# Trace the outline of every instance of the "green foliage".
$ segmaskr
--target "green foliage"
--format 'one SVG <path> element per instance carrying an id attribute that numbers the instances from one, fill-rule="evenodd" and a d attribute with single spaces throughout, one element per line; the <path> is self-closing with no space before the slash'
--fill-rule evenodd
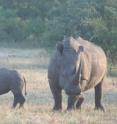
<path id="1" fill-rule="evenodd" d="M 71 36 L 71 35 L 75 37 L 81 36 L 86 39 L 90 40 L 101 46 L 105 51 L 108 56 L 113 63 L 117 61 L 117 1 L 115 0 L 24 0 L 0 0 L 0 42 L 5 41 L 12 42 L 10 41 L 21 42 L 30 42 L 28 41 L 35 42 L 35 40 L 39 44 L 43 46 L 54 46 L 57 42 L 62 40 L 64 36 Z"/>

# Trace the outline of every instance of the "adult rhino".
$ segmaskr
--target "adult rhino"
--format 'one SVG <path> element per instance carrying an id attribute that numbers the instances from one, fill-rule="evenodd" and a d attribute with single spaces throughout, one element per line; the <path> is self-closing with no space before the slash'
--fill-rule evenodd
<path id="1" fill-rule="evenodd" d="M 15 70 L 11 70 L 6 68 L 0 68 L 0 95 L 4 94 L 10 91 L 13 93 L 14 97 L 13 108 L 15 108 L 19 102 L 20 106 L 18 107 L 22 107 L 25 101 L 25 99 L 22 93 L 23 86 L 25 85 L 25 96 L 26 94 L 26 81 L 24 77 L 19 73 Z"/>
<path id="2" fill-rule="evenodd" d="M 53 110 L 58 110 L 62 109 L 62 90 L 63 88 L 68 96 L 68 104 L 67 109 L 80 108 L 82 103 L 84 99 L 81 95 L 82 92 L 86 91 L 91 88 L 95 87 L 95 109 L 99 109 L 104 110 L 104 108 L 101 103 L 102 90 L 102 86 L 103 80 L 106 74 L 107 64 L 107 62 L 105 54 L 101 48 L 92 43 L 85 40 L 80 37 L 77 39 L 71 38 L 73 37 L 68 37 L 63 40 L 63 42 L 59 43 L 57 46 L 53 56 L 50 61 L 50 63 L 48 69 L 48 76 L 50 88 L 54 98 L 55 104 Z"/>

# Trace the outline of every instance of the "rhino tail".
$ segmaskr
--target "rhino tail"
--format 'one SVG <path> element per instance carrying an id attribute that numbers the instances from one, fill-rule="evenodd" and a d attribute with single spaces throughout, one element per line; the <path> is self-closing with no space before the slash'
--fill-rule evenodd
<path id="1" fill-rule="evenodd" d="M 23 77 L 25 86 L 25 97 L 27 95 L 26 86 L 26 81 L 25 77 Z"/>

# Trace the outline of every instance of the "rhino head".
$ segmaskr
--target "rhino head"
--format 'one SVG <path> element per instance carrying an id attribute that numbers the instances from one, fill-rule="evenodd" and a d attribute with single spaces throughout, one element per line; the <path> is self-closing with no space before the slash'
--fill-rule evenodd
<path id="1" fill-rule="evenodd" d="M 83 50 L 83 46 L 82 46 L 77 42 L 79 41 L 77 41 L 71 37 L 67 38 L 65 38 L 62 43 L 58 44 L 57 49 L 60 55 L 60 67 L 59 82 L 62 88 L 65 90 L 66 94 L 71 95 L 78 95 L 82 92 L 81 91 L 80 85 L 81 77 L 82 64 L 80 60 L 80 56 L 84 49 Z"/>

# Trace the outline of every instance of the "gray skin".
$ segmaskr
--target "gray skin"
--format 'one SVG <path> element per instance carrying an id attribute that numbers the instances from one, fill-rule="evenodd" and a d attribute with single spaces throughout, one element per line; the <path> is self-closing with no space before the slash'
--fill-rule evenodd
<path id="1" fill-rule="evenodd" d="M 76 108 L 81 108 L 81 105 L 84 100 L 83 96 L 81 94 L 91 88 L 95 88 L 95 109 L 99 109 L 104 111 L 104 108 L 101 103 L 102 90 L 102 86 L 103 80 L 106 74 L 107 66 L 107 62 L 105 54 L 101 48 L 92 43 L 85 40 L 80 37 L 77 39 L 71 38 L 73 37 L 68 37 L 63 40 L 63 42 L 59 43 L 56 48 L 54 54 L 51 59 L 50 62 L 48 69 L 48 78 L 51 91 L 53 95 L 55 104 L 53 109 L 56 110 L 61 110 L 62 108 L 62 90 L 64 90 L 68 96 L 68 104 L 67 109 L 70 110 Z"/>
<path id="2" fill-rule="evenodd" d="M 18 107 L 22 107 L 25 101 L 25 99 L 22 93 L 23 86 L 25 85 L 25 96 L 26 94 L 26 81 L 24 77 L 19 74 L 16 70 L 10 70 L 5 68 L 1 68 L 0 71 L 0 95 L 7 93 L 10 91 L 12 92 L 14 96 L 14 99 L 13 106 L 11 107 L 15 108 L 19 102 L 20 106 Z"/>

